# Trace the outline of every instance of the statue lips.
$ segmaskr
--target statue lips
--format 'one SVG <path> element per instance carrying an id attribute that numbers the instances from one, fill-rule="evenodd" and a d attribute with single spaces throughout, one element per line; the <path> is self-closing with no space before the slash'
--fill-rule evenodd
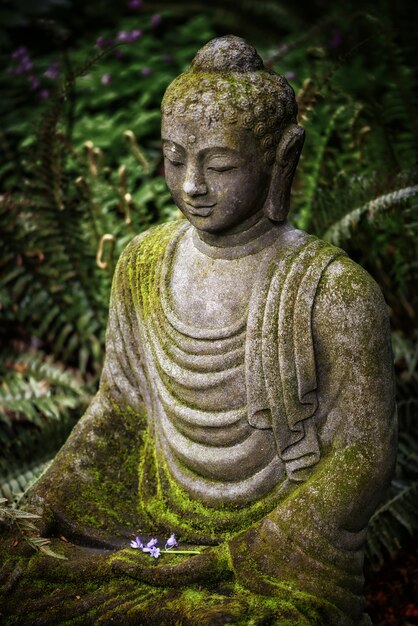
<path id="1" fill-rule="evenodd" d="M 212 212 L 212 210 L 216 203 L 211 204 L 207 205 L 195 205 L 188 202 L 185 203 L 190 207 L 189 212 L 190 214 L 202 217 L 208 217 Z"/>

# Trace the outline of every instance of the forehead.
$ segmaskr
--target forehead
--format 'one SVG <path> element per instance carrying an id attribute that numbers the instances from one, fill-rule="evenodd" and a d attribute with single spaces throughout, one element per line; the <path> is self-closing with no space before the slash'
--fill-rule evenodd
<path id="1" fill-rule="evenodd" d="M 163 115 L 162 122 L 162 141 L 173 142 L 187 149 L 199 150 L 211 147 L 222 147 L 240 151 L 257 150 L 258 147 L 254 138 L 251 133 L 247 130 L 223 120 L 215 120 L 209 116 L 198 120 L 187 115 L 177 116 L 170 115 L 170 116 Z"/>

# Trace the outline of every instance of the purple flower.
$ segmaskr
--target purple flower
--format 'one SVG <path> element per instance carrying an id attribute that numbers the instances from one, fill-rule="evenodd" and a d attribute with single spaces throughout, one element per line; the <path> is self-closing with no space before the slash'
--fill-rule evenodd
<path id="1" fill-rule="evenodd" d="M 161 554 L 160 551 L 160 549 L 155 547 L 153 547 L 149 549 L 149 551 L 145 549 L 142 551 L 147 552 L 149 552 L 150 557 L 157 558 L 159 558 Z"/>
<path id="2" fill-rule="evenodd" d="M 53 80 L 57 79 L 60 73 L 60 65 L 59 61 L 54 61 L 48 68 L 45 72 L 44 75 L 49 78 Z"/>
<path id="3" fill-rule="evenodd" d="M 116 37 L 117 41 L 122 42 L 127 42 L 129 41 L 130 33 L 127 31 L 120 31 Z"/>
<path id="4" fill-rule="evenodd" d="M 31 91 L 36 90 L 40 87 L 41 83 L 40 79 L 37 77 L 33 75 L 29 75 L 28 77 L 28 81 L 30 84 L 30 89 L 33 90 Z"/>
<path id="5" fill-rule="evenodd" d="M 146 77 L 151 75 L 153 72 L 152 68 L 146 67 L 142 69 L 142 75 Z"/>
<path id="6" fill-rule="evenodd" d="M 147 543 L 146 547 L 143 547 L 142 550 L 145 553 L 149 553 L 150 556 L 154 558 L 158 558 L 160 555 L 160 549 L 155 546 L 158 542 L 158 540 L 154 538 Z"/>
<path id="7" fill-rule="evenodd" d="M 289 71 L 284 74 L 286 79 L 290 80 L 294 80 L 296 77 L 296 73 L 293 71 Z"/>
<path id="8" fill-rule="evenodd" d="M 110 85 L 112 81 L 111 76 L 109 73 L 105 73 L 102 77 L 101 79 L 101 83 L 104 85 Z"/>
<path id="9" fill-rule="evenodd" d="M 178 546 L 178 543 L 176 539 L 174 534 L 172 534 L 166 542 L 165 547 L 166 550 L 169 550 L 173 548 L 174 547 Z"/>
<path id="10" fill-rule="evenodd" d="M 109 46 L 113 44 L 113 40 L 112 39 L 108 39 L 101 36 L 96 40 L 96 44 L 95 44 L 98 49 L 104 49 Z"/>
<path id="11" fill-rule="evenodd" d="M 18 48 L 11 54 L 11 58 L 15 60 L 21 60 L 27 58 L 29 58 L 28 53 L 28 49 L 24 46 L 22 46 Z"/>
<path id="12" fill-rule="evenodd" d="M 330 39 L 328 43 L 330 48 L 338 48 L 341 44 L 343 39 L 342 34 L 339 30 L 334 30 Z"/>
<path id="13" fill-rule="evenodd" d="M 24 73 L 30 72 L 33 68 L 33 66 L 32 61 L 28 58 L 24 58 L 21 62 L 21 66 L 23 70 Z"/>
<path id="14" fill-rule="evenodd" d="M 156 14 L 151 17 L 151 27 L 153 28 L 157 28 L 161 22 L 162 20 L 162 19 L 161 15 L 157 14 Z"/>
<path id="15" fill-rule="evenodd" d="M 42 100 L 48 99 L 49 95 L 49 93 L 48 89 L 43 89 L 38 93 L 38 97 Z"/>
<path id="16" fill-rule="evenodd" d="M 128 7 L 133 10 L 137 10 L 140 9 L 143 3 L 143 0 L 130 0 L 128 3 Z"/>
<path id="17" fill-rule="evenodd" d="M 139 29 L 135 29 L 131 31 L 129 35 L 130 37 L 129 41 L 132 43 L 134 42 L 142 36 L 142 31 Z"/>
<path id="18" fill-rule="evenodd" d="M 135 549 L 143 549 L 143 545 L 141 540 L 140 537 L 137 536 L 135 539 L 130 542 L 131 547 Z"/>

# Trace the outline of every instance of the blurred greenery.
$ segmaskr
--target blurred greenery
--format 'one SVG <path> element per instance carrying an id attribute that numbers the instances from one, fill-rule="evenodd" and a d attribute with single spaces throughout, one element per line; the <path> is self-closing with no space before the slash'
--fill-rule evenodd
<path id="1" fill-rule="evenodd" d="M 408 532 L 418 528 L 418 373 L 417 206 L 418 182 L 416 157 L 418 144 L 416 58 L 417 5 L 403 1 L 347 2 L 343 5 L 316 0 L 310 2 L 227 0 L 206 2 L 156 2 L 101 0 L 90 4 L 78 0 L 4 1 L 0 4 L 1 116 L 0 142 L 4 158 L 0 164 L 2 191 L 0 203 L 0 338 L 3 346 L 0 356 L 0 473 L 4 496 L 9 498 L 15 484 L 22 490 L 62 444 L 95 389 L 102 362 L 109 292 L 113 269 L 120 252 L 135 234 L 158 222 L 171 219 L 177 214 L 164 183 L 159 134 L 160 102 L 166 87 L 190 62 L 199 47 L 214 36 L 233 32 L 252 41 L 270 67 L 287 76 L 295 89 L 307 140 L 294 185 L 292 222 L 341 246 L 373 275 L 382 288 L 390 309 L 396 370 L 399 384 L 400 448 L 396 475 L 384 503 L 372 520 L 368 546 L 369 561 L 378 566 L 389 553 L 394 553 Z"/>

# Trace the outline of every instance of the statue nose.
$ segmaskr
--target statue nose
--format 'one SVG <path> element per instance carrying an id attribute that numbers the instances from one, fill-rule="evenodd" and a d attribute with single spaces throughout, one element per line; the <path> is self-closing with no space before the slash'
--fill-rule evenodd
<path id="1" fill-rule="evenodd" d="M 188 172 L 185 180 L 183 186 L 183 190 L 186 195 L 192 196 L 203 195 L 207 193 L 207 187 L 205 182 L 202 178 L 197 175 L 197 172 Z"/>

